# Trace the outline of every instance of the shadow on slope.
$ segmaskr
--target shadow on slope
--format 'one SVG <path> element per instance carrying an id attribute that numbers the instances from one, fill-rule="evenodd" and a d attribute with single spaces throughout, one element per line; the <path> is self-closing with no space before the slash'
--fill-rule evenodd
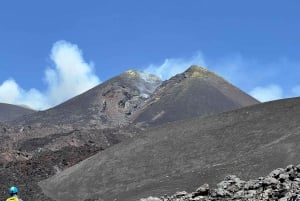
<path id="1" fill-rule="evenodd" d="M 67 199 L 80 201 L 90 198 L 100 198 L 104 200 L 114 200 L 131 201 L 139 198 L 173 193 L 178 190 L 193 190 L 200 184 L 205 183 L 214 184 L 229 174 L 234 174 L 244 179 L 253 178 L 264 175 L 278 167 L 284 167 L 289 164 L 298 164 L 300 160 L 300 118 L 300 97 L 261 104 L 204 118 L 197 118 L 163 125 L 149 130 L 139 137 L 126 141 L 110 148 L 40 183 L 41 188 L 46 195 L 58 201 Z"/>

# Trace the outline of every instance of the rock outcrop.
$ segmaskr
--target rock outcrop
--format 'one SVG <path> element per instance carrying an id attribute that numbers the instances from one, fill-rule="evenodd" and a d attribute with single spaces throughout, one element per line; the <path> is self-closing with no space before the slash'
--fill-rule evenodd
<path id="1" fill-rule="evenodd" d="M 259 178 L 247 181 L 244 181 L 234 175 L 229 175 L 214 188 L 210 188 L 209 184 L 204 184 L 194 191 L 195 192 L 188 193 L 185 191 L 178 192 L 173 195 L 169 196 L 165 195 L 161 197 L 151 197 L 140 199 L 140 201 L 232 201 L 236 200 L 243 201 L 273 201 L 277 200 L 282 201 L 293 201 L 300 193 L 300 164 L 296 166 L 290 165 L 285 168 L 280 168 L 276 169 L 269 174 L 265 177 L 259 177 Z"/>
<path id="2" fill-rule="evenodd" d="M 153 75 L 147 74 L 137 71 L 129 70 L 93 88 L 54 107 L 44 111 L 37 112 L 32 115 L 27 115 L 26 118 L 18 118 L 10 122 L 13 125 L 35 125 L 50 126 L 55 125 L 64 126 L 68 125 L 71 127 L 90 127 L 103 129 L 104 128 L 110 128 L 121 127 L 127 125 L 131 122 L 132 115 L 141 103 L 145 101 L 154 90 L 161 84 L 161 80 L 157 77 Z"/>

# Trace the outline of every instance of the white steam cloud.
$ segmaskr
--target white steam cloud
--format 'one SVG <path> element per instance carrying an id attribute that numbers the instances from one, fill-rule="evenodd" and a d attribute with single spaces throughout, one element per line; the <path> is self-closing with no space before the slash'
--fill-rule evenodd
<path id="1" fill-rule="evenodd" d="M 87 90 L 95 86 L 100 83 L 99 78 L 94 74 L 93 70 L 94 68 L 92 63 L 88 63 L 83 59 L 82 52 L 77 45 L 64 41 L 58 41 L 53 46 L 50 57 L 53 62 L 53 67 L 48 67 L 45 71 L 45 77 L 44 79 L 47 85 L 47 89 L 45 92 L 41 92 L 35 89 L 31 89 L 27 91 L 18 86 L 18 84 L 12 79 L 4 81 L 0 86 L 0 102 L 2 102 L 20 105 L 26 105 L 34 109 L 43 110 L 58 104 Z"/>
<path id="2" fill-rule="evenodd" d="M 212 59 L 204 58 L 200 51 L 194 57 L 182 59 L 174 58 L 166 59 L 161 65 L 154 65 L 152 64 L 145 68 L 143 71 L 154 74 L 164 80 L 168 79 L 173 76 L 186 70 L 190 65 L 198 65 L 206 68 L 218 74 L 244 91 L 260 101 L 263 102 L 289 97 L 300 96 L 300 84 L 294 82 L 297 81 L 297 74 L 299 67 L 299 62 L 293 62 L 286 59 L 279 59 L 275 61 L 267 63 L 263 63 L 253 59 L 247 59 L 239 54 L 232 55 L 221 58 L 210 60 Z M 279 84 L 273 84 L 275 80 L 277 83 Z"/>
<path id="3" fill-rule="evenodd" d="M 156 65 L 152 64 L 147 67 L 143 70 L 144 72 L 149 73 L 156 75 L 163 80 L 169 79 L 169 78 L 186 70 L 189 66 L 193 65 L 206 66 L 202 55 L 199 51 L 193 57 L 189 58 L 173 58 L 165 59 L 165 61 L 160 65 Z"/>
<path id="4" fill-rule="evenodd" d="M 51 54 L 51 58 L 55 64 L 55 69 L 51 68 L 48 68 L 45 73 L 46 75 L 46 81 L 49 87 L 47 96 L 51 101 L 52 103 L 56 104 L 81 93 L 97 85 L 100 81 L 98 77 L 93 73 L 93 64 L 91 63 L 89 64 L 84 61 L 81 50 L 76 45 L 63 41 L 59 41 L 54 44 Z"/>
<path id="5" fill-rule="evenodd" d="M 0 87 L 0 98 L 1 102 L 11 103 L 15 101 L 20 95 L 22 90 L 20 89 L 15 81 L 11 79 L 4 81 L 3 83 Z"/>
<path id="6" fill-rule="evenodd" d="M 252 90 L 250 91 L 250 95 L 251 95 L 262 102 L 270 101 L 271 100 L 282 99 L 283 97 L 283 91 L 281 87 L 275 84 L 273 84 L 263 87 L 256 87 Z"/>

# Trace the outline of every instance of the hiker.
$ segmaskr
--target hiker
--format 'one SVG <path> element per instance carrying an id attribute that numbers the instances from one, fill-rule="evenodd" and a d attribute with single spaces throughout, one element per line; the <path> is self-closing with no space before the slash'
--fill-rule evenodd
<path id="1" fill-rule="evenodd" d="M 9 188 L 9 193 L 11 197 L 6 199 L 6 201 L 23 201 L 23 200 L 19 198 L 17 194 L 18 194 L 18 188 L 15 186 L 13 186 Z"/>

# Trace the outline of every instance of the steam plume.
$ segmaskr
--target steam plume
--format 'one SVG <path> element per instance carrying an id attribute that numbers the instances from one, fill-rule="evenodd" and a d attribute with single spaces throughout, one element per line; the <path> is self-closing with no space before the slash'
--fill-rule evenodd
<path id="1" fill-rule="evenodd" d="M 58 41 L 53 45 L 50 57 L 54 65 L 47 68 L 46 67 L 44 80 L 47 86 L 45 92 L 37 91 L 39 90 L 33 88 L 27 91 L 20 87 L 15 80 L 9 79 L 3 82 L 0 86 L 0 102 L 2 102 L 20 105 L 26 105 L 34 109 L 41 110 L 54 106 L 89 89 L 100 83 L 99 78 L 94 74 L 93 70 L 94 68 L 92 63 L 87 63 L 83 58 L 82 52 L 77 45 L 64 41 Z"/>

